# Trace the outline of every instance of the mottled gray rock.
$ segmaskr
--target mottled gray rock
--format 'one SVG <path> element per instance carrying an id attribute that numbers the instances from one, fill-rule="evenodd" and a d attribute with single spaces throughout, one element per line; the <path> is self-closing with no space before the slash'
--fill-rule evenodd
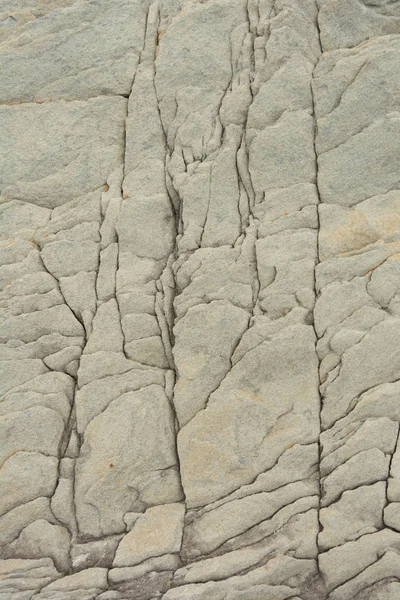
<path id="1" fill-rule="evenodd" d="M 55 568 L 52 560 L 48 558 L 38 559 L 12 559 L 0 561 L 0 569 L 2 582 L 0 590 L 0 596 L 1 600 L 5 600 L 10 597 L 13 600 L 29 600 L 35 594 L 39 593 L 42 588 L 62 576 Z"/>
<path id="2" fill-rule="evenodd" d="M 5 45 L 1 49 L 0 60 L 4 65 L 2 93 L 0 99 L 2 103 L 36 102 L 51 101 L 61 99 L 85 99 L 100 95 L 125 95 L 129 92 L 144 40 L 145 3 L 131 4 L 125 0 L 120 0 L 112 6 L 104 0 L 93 2 L 66 2 L 50 13 L 11 30 Z M 67 25 L 69 34 L 60 39 L 59 34 Z"/>
<path id="3" fill-rule="evenodd" d="M 0 9 L 0 337 L 1 384 L 0 419 L 0 600 L 398 600 L 400 593 L 400 377 L 399 330 L 400 306 L 399 131 L 400 15 L 398 3 L 388 0 L 138 0 L 4 0 Z"/>
<path id="4" fill-rule="evenodd" d="M 0 475 L 3 492 L 0 503 L 0 513 L 4 514 L 13 508 L 42 496 L 49 497 L 53 495 L 57 481 L 57 472 L 58 462 L 56 458 L 46 456 L 37 452 L 30 452 L 16 451 L 2 465 Z"/>
<path id="5" fill-rule="evenodd" d="M 321 41 L 324 52 L 337 48 L 355 47 L 365 40 L 379 36 L 400 32 L 400 11 L 397 4 L 386 0 L 375 2 L 368 0 L 317 0 L 320 7 L 319 20 L 321 32 Z"/>
<path id="6" fill-rule="evenodd" d="M 121 541 L 117 549 L 113 565 L 115 567 L 122 567 L 133 566 L 151 557 L 175 553 L 179 553 L 181 546 L 184 514 L 185 510 L 183 504 L 165 504 L 161 506 L 155 506 L 148 509 L 143 515 L 139 517 L 133 528 Z"/>
<path id="7" fill-rule="evenodd" d="M 46 557 L 52 558 L 57 569 L 61 572 L 68 571 L 70 564 L 69 551 L 70 537 L 66 529 L 58 525 L 53 525 L 46 520 L 40 519 L 33 522 L 23 529 L 16 540 L 4 548 L 5 553 L 12 557 L 14 556 L 27 558 Z"/>
<path id="8" fill-rule="evenodd" d="M 179 379 L 175 387 L 174 402 L 179 423 L 182 428 L 189 421 L 201 410 L 205 408 L 211 395 L 219 386 L 231 368 L 231 356 L 235 347 L 248 326 L 249 315 L 246 311 L 235 306 L 228 302 L 222 302 L 212 301 L 209 305 L 191 307 L 174 328 L 175 343 L 174 350 L 174 359 Z M 205 321 L 208 329 L 203 330 Z"/>
<path id="9" fill-rule="evenodd" d="M 113 536 L 107 538 L 85 543 L 78 543 L 73 545 L 71 549 L 71 557 L 73 569 L 79 571 L 87 569 L 91 567 L 101 567 L 110 568 L 121 536 Z"/>
<path id="10" fill-rule="evenodd" d="M 0 179 L 2 190 L 1 197 L 5 200 L 28 201 L 43 207 L 53 208 L 73 198 L 93 190 L 105 184 L 108 176 L 115 168 L 122 156 L 123 124 L 126 108 L 126 99 L 118 97 L 108 98 L 100 97 L 83 102 L 79 101 L 63 101 L 40 104 L 29 103 L 14 106 L 2 105 L 0 109 L 2 127 L 0 151 L 1 164 Z M 26 149 L 26 157 L 21 164 L 20 157 L 22 149 Z M 105 118 L 111 115 L 111 119 Z"/>
<path id="11" fill-rule="evenodd" d="M 319 187 L 321 196 L 319 245 L 322 262 L 316 269 L 316 283 L 321 292 L 315 310 L 318 352 L 321 359 L 322 405 L 321 461 L 322 491 L 320 521 L 323 528 L 319 536 L 321 570 L 333 600 L 390 597 L 392 590 L 374 586 L 380 579 L 396 577 L 396 561 L 393 557 L 393 549 L 397 548 L 396 528 L 397 516 L 395 504 L 390 504 L 389 491 L 398 436 L 398 420 L 394 400 L 398 374 L 386 372 L 386 368 L 399 368 L 394 339 L 397 325 L 396 303 L 397 283 L 398 230 L 396 226 L 398 185 L 389 153 L 397 117 L 395 74 L 399 47 L 397 35 L 375 38 L 351 49 L 340 49 L 323 55 L 315 71 L 314 90 L 318 130 L 316 140 L 319 169 Z M 336 29 L 345 5 L 338 3 L 338 13 L 329 13 L 333 7 L 323 2 L 320 18 L 323 47 L 355 46 L 371 34 L 392 33 L 396 19 L 389 6 L 348 4 L 348 20 L 342 30 Z"/>
<path id="12" fill-rule="evenodd" d="M 198 413 L 178 434 L 178 448 L 180 456 L 182 477 L 188 508 L 200 506 L 217 500 L 241 486 L 249 483 L 260 473 L 272 467 L 282 453 L 295 443 L 309 444 L 317 440 L 318 422 L 310 418 L 318 404 L 316 371 L 310 371 L 310 364 L 316 364 L 313 330 L 309 327 L 300 325 L 290 328 L 266 341 L 247 353 L 231 370 L 218 388 L 210 397 L 206 410 Z M 265 403 L 268 397 L 274 397 L 274 403 Z M 282 362 L 286 364 L 285 372 L 281 368 Z"/>
<path id="13" fill-rule="evenodd" d="M 61 597 L 67 600 L 95 600 L 100 592 L 108 588 L 107 575 L 107 570 L 102 568 L 91 568 L 74 574 L 63 577 L 51 583 L 43 588 L 38 596 L 39 600 L 56 600 Z"/>
<path id="14" fill-rule="evenodd" d="M 173 443 L 174 431 L 171 410 L 165 392 L 158 386 L 152 385 L 135 392 L 127 392 L 111 403 L 102 414 L 94 418 L 85 430 L 84 443 L 77 463 L 75 497 L 77 512 L 78 529 L 83 534 L 99 537 L 106 534 L 121 533 L 126 529 L 123 520 L 124 513 L 137 510 L 142 511 L 146 506 L 168 503 L 181 500 L 181 492 L 177 470 L 177 460 Z"/>
<path id="15" fill-rule="evenodd" d="M 57 521 L 50 508 L 50 499 L 45 497 L 38 497 L 36 499 L 11 509 L 0 518 L 0 538 L 2 545 L 8 544 L 17 538 L 24 528 L 34 521 L 43 519 L 55 525 Z"/>

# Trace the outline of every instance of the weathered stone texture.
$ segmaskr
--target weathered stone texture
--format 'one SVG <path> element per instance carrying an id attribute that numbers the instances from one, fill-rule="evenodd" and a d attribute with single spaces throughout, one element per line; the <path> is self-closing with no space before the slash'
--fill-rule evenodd
<path id="1" fill-rule="evenodd" d="M 400 584 L 400 5 L 393 0 L 4 0 L 0 9 L 0 285 L 1 289 L 0 516 L 0 600 L 399 600 Z"/>

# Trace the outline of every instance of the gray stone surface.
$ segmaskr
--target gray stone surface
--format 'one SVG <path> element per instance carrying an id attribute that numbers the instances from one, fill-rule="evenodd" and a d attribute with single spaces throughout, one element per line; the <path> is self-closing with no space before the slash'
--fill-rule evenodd
<path id="1" fill-rule="evenodd" d="M 3 0 L 0 9 L 0 364 L 0 600 L 399 600 L 400 584 L 400 5 L 391 0 Z"/>

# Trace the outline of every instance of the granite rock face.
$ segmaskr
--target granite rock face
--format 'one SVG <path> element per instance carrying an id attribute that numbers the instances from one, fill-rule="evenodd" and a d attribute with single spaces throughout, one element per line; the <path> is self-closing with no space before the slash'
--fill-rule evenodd
<path id="1" fill-rule="evenodd" d="M 400 588 L 400 3 L 384 0 L 4 0 L 0 10 L 0 285 L 1 289 L 0 516 L 0 600 L 399 600 Z"/>

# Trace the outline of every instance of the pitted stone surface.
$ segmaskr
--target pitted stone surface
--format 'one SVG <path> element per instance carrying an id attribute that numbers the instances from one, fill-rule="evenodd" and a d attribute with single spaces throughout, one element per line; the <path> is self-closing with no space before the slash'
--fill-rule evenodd
<path id="1" fill-rule="evenodd" d="M 400 5 L 390 0 L 4 0 L 0 8 L 0 312 L 1 401 L 0 406 L 0 600 L 399 600 L 400 591 Z"/>

